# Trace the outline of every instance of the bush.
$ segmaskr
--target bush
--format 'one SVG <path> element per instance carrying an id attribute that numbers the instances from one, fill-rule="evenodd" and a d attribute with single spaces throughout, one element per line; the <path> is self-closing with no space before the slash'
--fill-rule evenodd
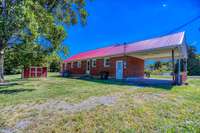
<path id="1" fill-rule="evenodd" d="M 22 73 L 22 68 L 5 68 L 4 73 L 5 75 L 9 75 L 20 74 Z"/>
<path id="2" fill-rule="evenodd" d="M 60 63 L 55 61 L 52 61 L 49 66 L 49 71 L 52 72 L 59 72 L 60 70 Z"/>

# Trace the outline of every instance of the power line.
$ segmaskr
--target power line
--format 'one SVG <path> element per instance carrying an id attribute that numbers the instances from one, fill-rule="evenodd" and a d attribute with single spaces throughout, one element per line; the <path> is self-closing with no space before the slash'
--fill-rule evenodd
<path id="1" fill-rule="evenodd" d="M 165 35 L 164 33 L 164 36 L 170 34 L 171 34 L 178 31 L 179 30 L 193 23 L 199 19 L 200 19 L 200 16 L 196 16 L 198 17 L 195 17 L 189 21 L 173 29 L 169 32 L 168 31 Z"/>

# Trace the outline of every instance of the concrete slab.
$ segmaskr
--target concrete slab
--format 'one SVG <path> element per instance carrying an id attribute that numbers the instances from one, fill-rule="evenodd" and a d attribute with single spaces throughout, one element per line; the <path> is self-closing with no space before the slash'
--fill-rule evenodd
<path id="1" fill-rule="evenodd" d="M 173 85 L 173 81 L 172 80 L 164 79 L 158 79 L 148 78 L 150 79 L 143 78 L 145 79 L 140 78 L 138 79 L 129 79 L 128 82 L 133 84 L 145 86 L 164 86 L 162 85 L 166 86 L 170 86 Z"/>

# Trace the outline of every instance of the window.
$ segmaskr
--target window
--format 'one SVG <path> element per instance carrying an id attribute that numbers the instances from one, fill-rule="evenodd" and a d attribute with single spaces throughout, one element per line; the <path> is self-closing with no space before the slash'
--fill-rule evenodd
<path id="1" fill-rule="evenodd" d="M 81 68 L 81 61 L 78 61 L 77 63 L 77 67 L 80 68 Z"/>
<path id="2" fill-rule="evenodd" d="M 77 62 L 74 62 L 73 65 L 76 69 L 77 67 Z"/>
<path id="3" fill-rule="evenodd" d="M 110 58 L 104 58 L 104 67 L 109 67 L 110 65 Z"/>
<path id="4" fill-rule="evenodd" d="M 71 63 L 71 68 L 73 68 L 73 64 L 74 65 L 72 61 Z"/>
<path id="5" fill-rule="evenodd" d="M 92 59 L 92 66 L 93 68 L 96 67 L 96 59 Z"/>

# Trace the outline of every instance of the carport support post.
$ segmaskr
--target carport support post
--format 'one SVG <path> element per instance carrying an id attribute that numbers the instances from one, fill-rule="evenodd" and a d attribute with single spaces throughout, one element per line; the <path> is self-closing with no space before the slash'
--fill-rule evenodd
<path id="1" fill-rule="evenodd" d="M 178 64 L 178 85 L 181 85 L 181 59 L 179 57 L 178 61 L 179 59 Z"/>
<path id="2" fill-rule="evenodd" d="M 172 75 L 173 77 L 173 81 L 175 81 L 175 63 L 174 50 L 172 50 L 172 67 L 173 71 Z"/>
<path id="3" fill-rule="evenodd" d="M 188 65 L 188 60 L 189 59 L 185 58 L 185 67 L 184 65 L 185 68 L 184 70 L 186 73 L 187 76 L 188 69 L 187 71 Z"/>

